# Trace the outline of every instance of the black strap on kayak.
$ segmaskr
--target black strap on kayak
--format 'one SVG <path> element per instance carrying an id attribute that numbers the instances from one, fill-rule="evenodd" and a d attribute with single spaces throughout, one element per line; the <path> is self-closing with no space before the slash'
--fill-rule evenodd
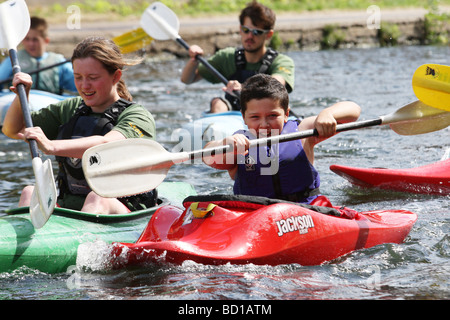
<path id="1" fill-rule="evenodd" d="M 324 214 L 339 217 L 343 214 L 338 210 L 334 208 L 330 207 L 316 206 L 307 204 L 288 201 L 263 197 L 242 195 L 201 195 L 199 196 L 190 196 L 184 199 L 183 203 L 200 202 L 241 202 L 243 207 L 245 205 L 244 203 L 264 205 L 265 206 L 273 204 L 282 203 L 286 203 L 295 205 L 314 211 Z"/>
<path id="2" fill-rule="evenodd" d="M 320 190 L 319 188 L 311 189 L 307 189 L 300 191 L 288 194 L 283 194 L 281 186 L 280 176 L 278 171 L 276 174 L 272 175 L 272 182 L 274 187 L 275 193 L 275 198 L 278 199 L 293 202 L 305 202 L 307 198 L 313 196 L 320 195 Z"/>

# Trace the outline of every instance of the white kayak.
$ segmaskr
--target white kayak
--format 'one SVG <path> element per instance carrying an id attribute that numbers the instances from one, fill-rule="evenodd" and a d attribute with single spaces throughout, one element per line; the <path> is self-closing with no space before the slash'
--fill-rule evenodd
<path id="1" fill-rule="evenodd" d="M 29 98 L 29 105 L 31 111 L 36 111 L 40 109 L 44 108 L 51 104 L 67 99 L 69 96 L 55 94 L 39 90 L 31 90 Z M 3 124 L 3 121 L 6 115 L 6 113 L 9 107 L 16 95 L 12 92 L 8 90 L 2 90 L 0 93 L 0 128 Z"/>
<path id="2" fill-rule="evenodd" d="M 181 128 L 174 130 L 172 137 L 174 140 L 178 140 L 180 149 L 184 151 L 190 151 L 200 149 L 202 149 L 207 142 L 215 140 L 219 140 L 232 135 L 237 131 L 247 128 L 244 122 L 240 111 L 227 111 L 229 112 L 217 113 L 210 113 L 204 112 L 200 118 L 192 122 L 184 124 Z"/>

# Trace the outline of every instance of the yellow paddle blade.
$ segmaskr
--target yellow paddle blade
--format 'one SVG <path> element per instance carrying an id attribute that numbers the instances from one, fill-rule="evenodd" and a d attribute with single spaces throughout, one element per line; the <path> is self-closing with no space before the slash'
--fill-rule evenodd
<path id="1" fill-rule="evenodd" d="M 142 49 L 147 46 L 151 43 L 153 39 L 141 28 L 137 28 L 137 29 L 127 32 L 123 34 L 112 39 L 120 48 L 123 55 L 124 54 L 134 52 Z"/>
<path id="2" fill-rule="evenodd" d="M 433 64 L 426 64 L 419 67 L 415 72 L 413 76 L 412 84 L 414 92 L 419 100 L 432 107 L 448 111 L 450 111 L 450 68 L 449 66 Z"/>

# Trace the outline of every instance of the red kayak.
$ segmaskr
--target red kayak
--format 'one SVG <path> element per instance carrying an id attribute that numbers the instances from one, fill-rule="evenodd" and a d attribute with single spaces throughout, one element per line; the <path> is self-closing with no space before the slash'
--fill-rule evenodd
<path id="1" fill-rule="evenodd" d="M 359 168 L 336 165 L 330 166 L 330 170 L 348 180 L 354 184 L 363 187 L 375 187 L 392 190 L 416 193 L 434 194 L 441 195 L 446 195 L 450 194 L 450 159 L 448 159 L 423 166 L 409 169 L 364 168 Z"/>
<path id="2" fill-rule="evenodd" d="M 330 261 L 355 250 L 372 247 L 384 243 L 401 243 L 409 233 L 417 218 L 415 213 L 403 210 L 359 212 L 346 208 L 315 206 L 304 205 L 258 197 L 213 195 L 188 197 L 184 202 L 185 210 L 169 205 L 162 207 L 153 215 L 146 228 L 136 243 L 114 243 L 111 266 L 115 268 L 131 265 L 153 263 L 169 263 L 180 264 L 188 259 L 203 264 L 217 265 L 229 263 L 236 264 L 278 265 L 296 263 L 302 265 L 317 265 Z"/>

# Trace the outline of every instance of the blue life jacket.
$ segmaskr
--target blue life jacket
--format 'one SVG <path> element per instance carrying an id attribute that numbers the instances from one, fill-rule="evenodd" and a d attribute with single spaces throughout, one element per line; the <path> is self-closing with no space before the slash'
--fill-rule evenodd
<path id="1" fill-rule="evenodd" d="M 261 73 L 265 74 L 279 53 L 271 48 L 267 48 L 267 50 L 262 59 L 260 68 L 256 71 L 246 70 L 245 67 L 247 63 L 245 56 L 244 48 L 237 48 L 235 51 L 235 56 L 236 72 L 227 80 L 236 80 L 242 83 L 246 80 L 252 76 L 256 74 Z M 225 97 L 231 104 L 233 110 L 240 110 L 240 104 L 239 99 L 227 93 L 226 92 Z"/>
<path id="2" fill-rule="evenodd" d="M 308 160 L 300 140 L 295 140 L 276 144 L 270 146 L 266 145 L 250 148 L 247 155 L 238 155 L 238 168 L 235 178 L 234 189 L 234 194 L 239 195 L 251 195 L 296 202 L 309 203 L 319 195 L 320 178 L 318 172 Z M 285 124 L 281 134 L 285 134 L 298 131 L 298 122 L 294 120 L 290 120 Z M 237 133 L 243 133 L 250 139 L 256 139 L 249 131 L 240 131 Z"/>

